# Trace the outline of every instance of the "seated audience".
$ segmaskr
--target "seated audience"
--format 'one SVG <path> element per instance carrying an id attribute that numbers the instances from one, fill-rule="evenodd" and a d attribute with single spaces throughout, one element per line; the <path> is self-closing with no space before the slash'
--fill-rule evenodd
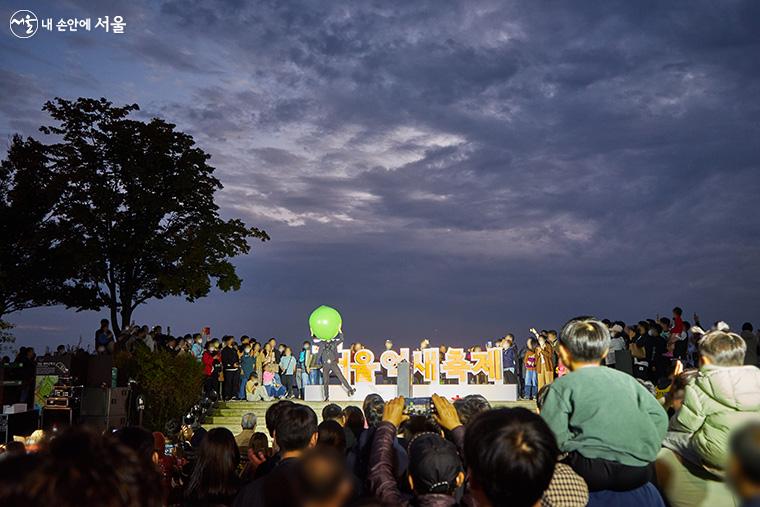
<path id="1" fill-rule="evenodd" d="M 248 401 L 269 401 L 272 399 L 264 386 L 260 384 L 255 372 L 252 372 L 249 376 L 245 384 L 245 399 Z"/>

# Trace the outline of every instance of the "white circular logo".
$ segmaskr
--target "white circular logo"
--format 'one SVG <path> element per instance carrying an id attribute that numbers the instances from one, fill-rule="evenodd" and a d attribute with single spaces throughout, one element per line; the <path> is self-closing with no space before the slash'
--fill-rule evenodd
<path id="1" fill-rule="evenodd" d="M 36 15 L 32 11 L 26 10 L 19 10 L 12 14 L 10 21 L 10 30 L 17 38 L 30 38 L 37 32 L 38 26 L 38 20 Z"/>

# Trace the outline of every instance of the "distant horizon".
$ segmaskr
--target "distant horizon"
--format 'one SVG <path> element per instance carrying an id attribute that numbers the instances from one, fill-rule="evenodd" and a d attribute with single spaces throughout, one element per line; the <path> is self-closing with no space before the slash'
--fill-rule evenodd
<path id="1" fill-rule="evenodd" d="M 31 5 L 2 5 L 0 15 L 6 22 L 0 47 L 0 147 L 3 159 L 14 133 L 50 142 L 37 128 L 51 123 L 41 106 L 52 98 L 105 97 L 116 105 L 139 103 L 134 119 L 162 118 L 194 137 L 198 147 L 206 151 L 224 188 L 215 194 L 221 215 L 266 230 L 272 241 L 252 243 L 251 254 L 233 259 L 243 283 L 239 292 L 212 294 L 192 304 L 177 298 L 149 302 L 135 311 L 136 322 L 167 325 L 182 334 L 211 325 L 213 333 L 280 338 L 290 343 L 306 338 L 308 313 L 323 303 L 341 310 L 348 342 L 363 341 L 378 350 L 386 338 L 410 347 L 425 336 L 435 343 L 471 345 L 511 332 L 524 341 L 530 327 L 558 329 L 567 320 L 582 313 L 630 322 L 682 307 L 689 320 L 695 310 L 706 324 L 722 318 L 737 327 L 745 321 L 760 323 L 760 222 L 754 212 L 760 192 L 760 1 L 647 3 L 619 1 L 576 3 L 509 2 L 307 2 L 198 2 L 136 0 L 125 4 L 42 0 Z M 92 339 L 100 318 L 111 316 L 108 311 L 79 313 L 56 306 L 7 315 L 19 343 L 41 347 Z M 41 27 L 32 38 L 12 36 L 7 21 L 15 10 L 31 7 L 39 19 L 122 16 L 126 24 L 123 34 L 94 29 L 68 33 Z"/>

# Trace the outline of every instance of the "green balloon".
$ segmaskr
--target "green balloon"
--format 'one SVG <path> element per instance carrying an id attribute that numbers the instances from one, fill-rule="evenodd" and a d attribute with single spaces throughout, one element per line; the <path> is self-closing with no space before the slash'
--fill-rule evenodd
<path id="1" fill-rule="evenodd" d="M 322 305 L 314 310 L 309 317 L 309 324 L 312 335 L 323 341 L 329 341 L 335 338 L 341 330 L 342 323 L 342 319 L 338 311 L 331 307 Z"/>

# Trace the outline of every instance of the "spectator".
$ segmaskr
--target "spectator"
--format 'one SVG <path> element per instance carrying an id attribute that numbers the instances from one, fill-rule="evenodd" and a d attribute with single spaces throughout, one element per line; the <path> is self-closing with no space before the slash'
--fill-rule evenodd
<path id="1" fill-rule="evenodd" d="M 353 434 L 353 443 L 356 443 L 365 429 L 365 421 L 363 411 L 355 406 L 349 405 L 344 409 L 345 419 L 345 423 L 344 427 L 350 430 Z"/>
<path id="2" fill-rule="evenodd" d="M 100 326 L 95 333 L 95 349 L 98 354 L 113 353 L 114 337 L 113 333 L 109 328 L 110 323 L 108 319 L 102 319 L 100 322 Z"/>
<path id="3" fill-rule="evenodd" d="M 464 455 L 468 470 L 469 486 L 472 495 L 480 506 L 504 506 L 527 507 L 536 505 L 551 482 L 559 451 L 554 435 L 541 417 L 521 408 L 491 410 L 477 417 L 467 428 L 464 440 Z"/>
<path id="4" fill-rule="evenodd" d="M 346 452 L 346 437 L 343 427 L 337 422 L 333 420 L 326 420 L 319 424 L 318 429 L 318 436 L 317 445 L 330 447 L 338 451 L 344 456 Z"/>
<path id="5" fill-rule="evenodd" d="M 705 335 L 699 343 L 700 360 L 702 365 L 696 377 L 686 386 L 682 405 L 670 428 L 681 433 L 674 437 L 671 433 L 665 443 L 670 448 L 696 464 L 702 464 L 712 471 L 724 471 L 727 463 L 730 430 L 749 420 L 760 420 L 760 369 L 743 365 L 747 346 L 741 337 L 733 333 L 714 331 Z"/>
<path id="6" fill-rule="evenodd" d="M 544 400 L 541 415 L 555 434 L 560 450 L 569 454 L 562 460 L 583 477 L 592 492 L 601 490 L 630 491 L 646 485 L 650 482 L 650 463 L 655 460 L 667 428 L 667 416 L 658 402 L 631 376 L 610 368 L 599 367 L 609 349 L 610 337 L 607 327 L 601 322 L 592 318 L 583 317 L 567 322 L 560 335 L 559 356 L 570 372 L 553 383 Z"/>
<path id="7" fill-rule="evenodd" d="M 248 401 L 270 401 L 271 399 L 265 387 L 260 384 L 255 372 L 254 372 L 249 375 L 247 382 L 245 384 L 245 393 L 246 391 L 245 399 Z"/>
<path id="8" fill-rule="evenodd" d="M 535 351 L 536 355 L 536 363 L 537 389 L 540 390 L 544 385 L 548 385 L 552 383 L 554 379 L 554 352 L 551 346 L 547 341 L 544 335 L 538 335 L 538 345 Z"/>
<path id="9" fill-rule="evenodd" d="M 246 384 L 251 375 L 255 374 L 255 357 L 252 346 L 246 343 L 243 347 L 243 352 L 239 359 L 240 365 L 240 370 L 241 378 L 245 380 L 240 381 L 240 385 L 238 395 L 238 399 L 242 400 L 246 400 Z"/>
<path id="10" fill-rule="evenodd" d="M 713 331 L 706 334 L 699 342 L 699 350 L 701 367 L 696 377 L 686 385 L 682 405 L 671 421 L 671 429 L 658 456 L 656 467 L 658 484 L 672 507 L 691 505 L 718 505 L 733 502 L 732 496 L 722 479 L 727 466 L 730 431 L 745 422 L 760 420 L 760 370 L 753 366 L 743 365 L 746 348 L 745 341 L 737 334 L 721 331 Z"/>
<path id="11" fill-rule="evenodd" d="M 239 363 L 238 355 L 233 346 L 233 338 L 230 336 L 226 336 L 223 341 L 224 346 L 221 351 L 221 360 L 224 371 L 223 390 L 223 398 L 225 401 L 237 399 L 237 387 L 240 380 Z"/>
<path id="12" fill-rule="evenodd" d="M 240 454 L 234 436 L 227 428 L 215 428 L 209 430 L 199 450 L 198 459 L 185 491 L 185 506 L 230 506 L 240 487 L 240 482 L 236 471 L 240 460 Z"/>
<path id="13" fill-rule="evenodd" d="M 728 480 L 734 490 L 743 502 L 741 507 L 760 507 L 760 423 L 752 422 L 737 429 L 731 439 L 730 449 L 731 453 L 728 470 Z"/>
<path id="14" fill-rule="evenodd" d="M 281 374 L 282 383 L 285 388 L 287 398 L 298 398 L 298 392 L 295 376 L 297 362 L 296 358 L 292 356 L 292 351 L 290 347 L 285 347 L 279 363 Z"/>
<path id="15" fill-rule="evenodd" d="M 537 392 L 537 374 L 536 370 L 537 364 L 537 355 L 535 342 L 533 338 L 529 338 L 527 341 L 527 349 L 525 353 L 523 361 L 524 377 L 524 388 L 523 399 L 534 399 Z"/>
<path id="16" fill-rule="evenodd" d="M 310 384 L 310 372 L 313 366 L 311 346 L 311 341 L 304 341 L 300 352 L 299 353 L 297 364 L 297 380 L 299 384 L 299 397 L 304 400 L 305 392 L 305 387 Z"/>
<path id="17" fill-rule="evenodd" d="M 454 404 L 460 420 L 465 426 L 477 415 L 491 409 L 490 403 L 481 395 L 474 394 L 472 395 L 468 395 L 461 399 L 455 401 Z"/>
<path id="18" fill-rule="evenodd" d="M 193 342 L 191 347 L 191 351 L 194 357 L 199 361 L 201 361 L 204 349 L 203 344 L 203 338 L 200 333 L 196 333 L 193 337 Z"/>
<path id="19" fill-rule="evenodd" d="M 152 466 L 158 462 L 158 458 L 157 454 L 154 450 L 154 437 L 150 432 L 140 427 L 131 426 L 120 429 L 114 434 L 115 438 L 121 443 L 135 452 L 144 462 Z"/>
<path id="20" fill-rule="evenodd" d="M 413 492 L 415 505 L 455 505 L 454 493 L 464 482 L 463 467 L 456 444 L 446 441 L 437 433 L 420 433 L 409 442 L 409 484 Z M 401 493 L 393 472 L 393 444 L 397 432 L 402 422 L 409 418 L 404 413 L 404 397 L 399 397 L 385 404 L 382 422 L 378 424 L 373 442 L 370 462 L 369 481 L 371 493 L 385 504 L 407 506 L 411 502 Z M 456 410 L 446 399 L 433 395 L 433 402 L 436 408 L 435 417 L 440 426 L 452 432 L 452 438 L 461 446 L 464 433 L 464 427 L 459 420 Z"/>
<path id="21" fill-rule="evenodd" d="M 747 365 L 758 366 L 758 337 L 754 332 L 753 325 L 749 322 L 745 322 L 742 326 L 741 338 L 746 342 L 746 351 L 744 360 L 744 364 Z"/>
<path id="22" fill-rule="evenodd" d="M 43 506 L 70 507 L 94 506 L 125 507 L 157 507 L 164 505 L 158 475 L 153 467 L 145 466 L 145 461 L 134 452 L 108 435 L 104 436 L 81 427 L 74 427 L 66 430 L 50 441 L 49 445 L 33 455 L 26 455 L 3 460 L 0 464 L 0 506 Z"/>
<path id="23" fill-rule="evenodd" d="M 295 482 L 298 487 L 298 493 L 299 505 L 306 507 L 339 507 L 344 505 L 351 496 L 352 490 L 350 475 L 346 467 L 343 455 L 333 449 L 327 447 L 317 446 L 317 448 L 310 450 L 303 455 L 296 467 Z"/>
<path id="24" fill-rule="evenodd" d="M 297 494 L 297 482 L 295 478 L 298 461 L 305 451 L 315 446 L 318 438 L 317 416 L 309 406 L 292 404 L 283 409 L 279 414 L 274 431 L 274 440 L 279 450 L 280 460 L 273 469 L 243 488 L 234 501 L 234 507 L 257 506 L 275 507 L 280 506 L 288 507 L 298 505 Z"/>
<path id="25" fill-rule="evenodd" d="M 242 456 L 247 453 L 247 449 L 250 439 L 255 432 L 257 420 L 256 414 L 250 412 L 243 415 L 241 419 L 241 425 L 242 431 L 234 437 Z"/>
<path id="26" fill-rule="evenodd" d="M 502 360 L 503 376 L 506 383 L 515 383 L 516 367 L 517 356 L 518 354 L 516 346 L 514 344 L 514 336 L 511 334 L 507 334 L 502 341 Z"/>

